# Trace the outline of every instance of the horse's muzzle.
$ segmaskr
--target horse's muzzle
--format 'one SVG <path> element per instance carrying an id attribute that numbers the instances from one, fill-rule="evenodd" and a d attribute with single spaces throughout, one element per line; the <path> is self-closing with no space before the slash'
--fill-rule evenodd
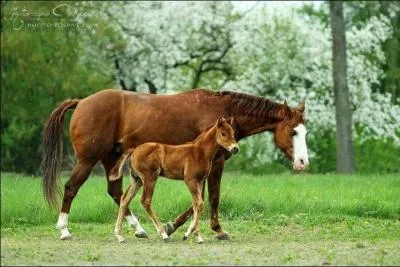
<path id="1" fill-rule="evenodd" d="M 235 146 L 236 147 L 234 147 L 229 151 L 233 154 L 237 154 L 239 151 L 239 147 Z"/>
<path id="2" fill-rule="evenodd" d="M 309 164 L 308 159 L 306 160 L 302 159 L 304 158 L 300 158 L 294 161 L 293 162 L 293 169 L 297 171 L 303 171 L 307 168 Z"/>

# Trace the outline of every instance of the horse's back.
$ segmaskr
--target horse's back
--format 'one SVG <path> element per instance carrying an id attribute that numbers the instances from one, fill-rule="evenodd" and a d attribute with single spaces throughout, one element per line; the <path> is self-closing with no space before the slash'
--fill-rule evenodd
<path id="1" fill-rule="evenodd" d="M 200 133 L 202 129 L 215 119 L 216 107 L 209 101 L 210 97 L 214 97 L 214 93 L 206 90 L 196 90 L 170 95 L 155 95 L 115 89 L 106 89 L 82 99 L 76 108 L 71 120 L 70 129 L 70 135 L 76 154 L 88 157 L 94 157 L 99 159 L 114 149 L 117 144 L 126 142 L 129 146 L 123 148 L 135 147 L 146 142 L 156 142 L 168 144 L 181 144 L 193 140 Z"/>

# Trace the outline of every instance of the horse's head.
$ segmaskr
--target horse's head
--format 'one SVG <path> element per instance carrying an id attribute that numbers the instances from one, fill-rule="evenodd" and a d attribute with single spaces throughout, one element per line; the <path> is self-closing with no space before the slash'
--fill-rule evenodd
<path id="1" fill-rule="evenodd" d="M 302 103 L 295 108 L 290 108 L 285 100 L 283 114 L 284 119 L 282 121 L 278 122 L 274 130 L 274 138 L 276 146 L 284 152 L 288 159 L 292 161 L 293 165 L 293 169 L 300 171 L 304 170 L 309 164 L 307 148 L 306 141 L 306 137 L 307 131 L 304 124 L 304 115 L 305 105 L 306 104 Z"/>
<path id="2" fill-rule="evenodd" d="M 229 119 L 220 118 L 217 120 L 216 125 L 217 129 L 216 130 L 216 135 L 217 143 L 225 149 L 233 154 L 235 154 L 240 151 L 239 150 L 239 146 L 235 139 L 234 135 L 234 131 L 231 125 L 232 125 L 233 121 L 233 117 L 227 118 Z"/>

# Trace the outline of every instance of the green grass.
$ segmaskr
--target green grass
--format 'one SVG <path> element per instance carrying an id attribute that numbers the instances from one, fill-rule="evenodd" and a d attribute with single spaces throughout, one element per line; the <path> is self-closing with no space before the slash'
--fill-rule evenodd
<path id="1" fill-rule="evenodd" d="M 291 220 L 301 224 L 317 224 L 324 220 L 337 221 L 350 217 L 356 217 L 399 220 L 400 216 L 400 177 L 395 175 L 364 175 L 360 176 L 322 175 L 288 175 L 256 176 L 225 174 L 222 180 L 220 202 L 220 215 L 223 220 L 231 220 L 242 219 L 262 222 L 273 224 L 277 221 Z M 2 226 L 25 224 L 29 225 L 52 224 L 56 221 L 58 214 L 49 210 L 43 198 L 40 183 L 40 178 L 3 173 L 1 180 L 1 218 Z M 74 222 L 113 222 L 117 213 L 117 207 L 107 193 L 107 183 L 104 177 L 89 177 L 87 182 L 83 185 L 73 203 L 69 219 Z M 190 205 L 190 196 L 183 182 L 168 180 L 161 178 L 156 187 L 153 203 L 155 212 L 163 221 L 173 219 Z M 141 190 L 132 202 L 131 206 L 134 212 L 138 217 L 148 219 L 140 203 Z M 206 202 L 204 216 L 208 218 L 209 206 Z M 125 179 L 123 188 L 126 188 L 129 179 Z M 65 183 L 67 177 L 62 177 Z"/>
<path id="2" fill-rule="evenodd" d="M 74 239 L 64 242 L 58 240 L 59 234 L 55 227 L 58 214 L 47 207 L 42 195 L 39 178 L 7 173 L 3 173 L 1 180 L 1 259 L 2 265 L 192 265 L 382 265 L 400 265 L 400 177 L 393 175 L 353 175 L 349 176 L 333 175 L 281 175 L 253 176 L 228 173 L 224 175 L 221 188 L 220 220 L 224 229 L 229 232 L 232 240 L 228 242 L 217 241 L 208 225 L 209 207 L 207 202 L 201 223 L 201 233 L 206 242 L 199 246 L 191 240 L 185 242 L 180 239 L 189 224 L 182 226 L 172 236 L 172 242 L 167 244 L 161 241 L 153 226 L 139 203 L 140 192 L 130 206 L 149 235 L 149 239 L 136 239 L 125 222 L 122 231 L 128 243 L 119 244 L 113 234 L 114 226 L 117 215 L 117 207 L 107 193 L 107 184 L 105 177 L 91 176 L 82 188 L 72 206 L 69 227 Z M 154 198 L 154 209 L 163 222 L 173 219 L 190 205 L 190 195 L 182 182 L 160 179 Z M 126 189 L 128 178 L 123 184 Z"/>

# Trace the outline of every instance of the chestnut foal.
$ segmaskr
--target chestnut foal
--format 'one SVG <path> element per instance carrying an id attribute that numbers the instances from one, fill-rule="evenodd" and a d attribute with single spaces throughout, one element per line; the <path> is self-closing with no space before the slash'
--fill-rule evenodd
<path id="1" fill-rule="evenodd" d="M 233 118 L 226 119 L 220 118 L 215 123 L 202 133 L 191 143 L 174 146 L 151 142 L 143 144 L 137 147 L 132 154 L 130 159 L 131 183 L 121 198 L 119 213 L 115 228 L 115 234 L 119 242 L 124 242 L 124 238 L 121 235 L 121 229 L 123 218 L 130 203 L 142 185 L 144 187 L 141 202 L 163 240 L 168 241 L 169 237 L 166 232 L 163 226 L 156 216 L 151 207 L 152 197 L 157 180 L 159 175 L 172 179 L 180 180 L 184 180 L 192 196 L 192 202 L 194 213 L 193 219 L 183 238 L 185 240 L 193 233 L 196 237 L 198 243 L 204 242 L 198 230 L 198 225 L 203 205 L 202 193 L 204 182 L 210 173 L 212 162 L 219 148 L 221 147 L 234 154 L 240 150 L 234 136 L 234 131 L 231 126 L 233 122 Z"/>

